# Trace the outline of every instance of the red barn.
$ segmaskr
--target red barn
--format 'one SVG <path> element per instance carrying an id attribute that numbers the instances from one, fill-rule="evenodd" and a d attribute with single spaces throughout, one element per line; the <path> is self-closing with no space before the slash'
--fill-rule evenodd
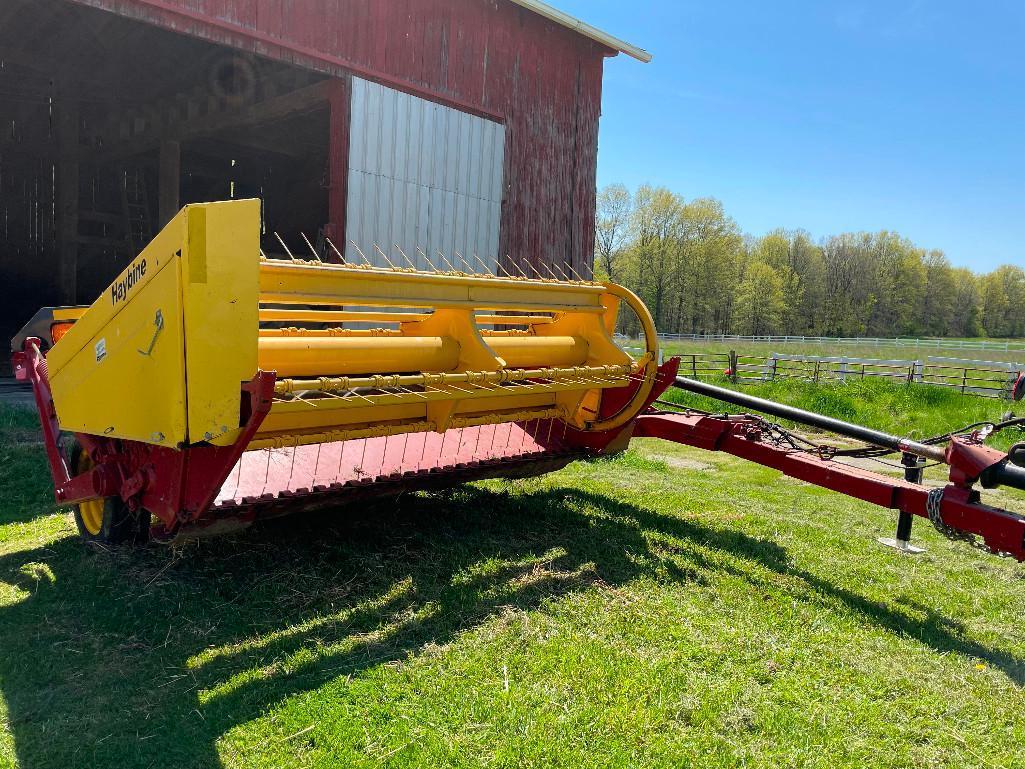
<path id="1" fill-rule="evenodd" d="M 350 258 L 410 260 L 422 267 L 503 262 L 508 268 L 588 272 L 592 254 L 597 144 L 603 58 L 623 52 L 647 61 L 647 54 L 534 0 L 6 0 L 0 7 L 0 274 L 7 294 L 0 310 L 0 332 L 12 332 L 42 304 L 90 302 L 183 203 L 256 196 L 264 199 L 265 251 L 314 249 L 331 259 L 344 250 Z"/>

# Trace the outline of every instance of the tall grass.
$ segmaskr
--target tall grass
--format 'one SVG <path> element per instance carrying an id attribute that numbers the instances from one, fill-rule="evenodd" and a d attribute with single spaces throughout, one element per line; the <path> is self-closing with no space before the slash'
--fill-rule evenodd
<path id="1" fill-rule="evenodd" d="M 940 435 L 978 422 L 999 421 L 1009 413 L 1018 416 L 1025 415 L 1025 406 L 971 395 L 939 387 L 869 379 L 817 384 L 795 380 L 787 380 L 736 387 L 723 378 L 718 384 L 731 387 L 756 396 L 907 437 L 924 438 Z M 667 394 L 667 400 L 692 408 L 710 412 L 743 411 L 709 398 L 674 389 Z M 1014 427 L 998 434 L 989 443 L 1003 449 L 1025 439 L 1025 431 Z"/>

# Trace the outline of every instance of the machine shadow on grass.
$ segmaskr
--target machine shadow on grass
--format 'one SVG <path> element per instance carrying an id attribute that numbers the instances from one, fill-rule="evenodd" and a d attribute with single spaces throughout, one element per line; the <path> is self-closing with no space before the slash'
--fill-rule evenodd
<path id="1" fill-rule="evenodd" d="M 852 610 L 867 623 L 913 637 L 941 652 L 958 652 L 987 660 L 1020 683 L 1025 679 L 1023 660 L 972 641 L 955 622 L 929 613 L 921 619 L 867 599 L 795 567 L 781 546 L 740 533 L 673 517 L 573 487 L 534 489 L 495 484 L 430 495 L 408 495 L 391 503 L 357 512 L 343 508 L 331 513 L 264 524 L 239 537 L 195 543 L 177 551 L 155 548 L 114 553 L 90 551 L 73 538 L 0 557 L 0 581 L 20 590 L 20 600 L 0 610 L 0 677 L 18 758 L 25 768 L 82 766 L 219 767 L 218 738 L 291 696 L 383 664 L 406 659 L 431 644 L 444 644 L 511 607 L 527 611 L 575 590 L 621 585 L 643 575 L 674 582 L 712 583 L 726 574 L 740 575 L 755 589 L 778 573 L 801 580 L 796 597 L 826 607 Z"/>

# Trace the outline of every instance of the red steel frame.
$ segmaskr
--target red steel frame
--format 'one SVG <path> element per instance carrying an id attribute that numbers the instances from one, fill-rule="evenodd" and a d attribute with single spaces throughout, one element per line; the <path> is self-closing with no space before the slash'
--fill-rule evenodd
<path id="1" fill-rule="evenodd" d="M 72 505 L 94 498 L 119 496 L 133 512 L 141 508 L 155 517 L 151 535 L 165 541 L 187 532 L 217 526 L 245 524 L 258 518 L 410 491 L 448 487 L 471 481 L 497 477 L 522 478 L 556 471 L 575 460 L 627 447 L 632 426 L 608 433 L 587 433 L 547 420 L 454 431 L 453 436 L 419 435 L 413 440 L 422 444 L 415 463 L 407 461 L 408 435 L 398 458 L 384 438 L 321 445 L 274 450 L 246 451 L 272 406 L 276 375 L 260 371 L 251 382 L 241 384 L 241 436 L 232 446 L 218 447 L 202 443 L 173 449 L 125 440 L 75 433 L 75 438 L 95 462 L 92 470 L 74 476 L 60 447 L 61 429 L 52 398 L 45 359 L 39 338 L 28 338 L 12 360 L 17 379 L 32 383 L 58 504 Z M 599 418 L 609 418 L 630 403 L 642 383 L 637 380 L 604 398 Z M 646 409 L 669 386 L 677 372 L 676 360 L 661 367 L 654 387 L 643 405 Z M 325 480 L 321 467 L 322 454 L 338 470 Z M 360 466 L 352 469 L 345 452 L 354 448 Z M 490 450 L 483 450 L 480 438 L 490 428 Z"/>
<path id="2" fill-rule="evenodd" d="M 1006 455 L 966 439 L 952 439 L 947 450 L 951 481 L 937 500 L 937 491 L 901 479 L 885 476 L 768 441 L 764 421 L 755 417 L 661 412 L 650 408 L 676 378 L 680 359 L 672 359 L 659 368 L 643 414 L 624 429 L 610 433 L 589 433 L 543 423 L 493 428 L 530 434 L 529 446 L 482 458 L 478 441 L 462 441 L 451 456 L 446 456 L 444 437 L 433 467 L 412 469 L 401 460 L 388 462 L 388 443 L 363 442 L 363 460 L 369 451 L 382 473 L 341 482 L 317 484 L 320 448 L 312 472 L 299 449 L 288 450 L 289 476 L 272 478 L 269 458 L 266 482 L 273 483 L 273 492 L 246 497 L 242 490 L 243 456 L 272 405 L 275 375 L 263 372 L 241 387 L 243 433 L 233 446 L 193 445 L 178 450 L 88 435 L 75 436 L 96 462 L 93 470 L 73 478 L 59 448 L 60 427 L 51 397 L 45 359 L 38 339 L 30 338 L 12 360 L 17 378 L 32 383 L 58 503 L 69 505 L 97 497 L 120 496 L 133 511 L 143 507 L 157 518 L 152 531 L 157 539 L 171 539 L 187 528 L 203 527 L 230 521 L 245 523 L 261 517 L 375 496 L 448 486 L 493 477 L 527 477 L 557 470 L 576 459 L 624 450 L 632 438 L 656 438 L 711 451 L 721 451 L 780 471 L 789 476 L 884 507 L 929 518 L 930 501 L 940 511 L 943 524 L 955 531 L 980 537 L 990 551 L 1025 560 L 1025 517 L 982 504 L 974 486 L 987 470 L 1006 459 Z M 609 417 L 629 403 L 641 382 L 634 382 L 628 387 L 605 393 L 601 417 Z M 231 493 L 218 495 L 236 469 L 239 475 Z M 298 465 L 299 485 L 292 483 Z M 423 436 L 424 451 L 430 440 Z"/>
<path id="3" fill-rule="evenodd" d="M 658 438 L 710 451 L 720 451 L 778 470 L 791 477 L 887 508 L 929 518 L 929 488 L 801 451 L 783 448 L 765 440 L 764 421 L 748 416 L 719 416 L 650 412 L 638 418 L 634 437 Z M 1025 560 L 1025 517 L 981 504 L 979 492 L 972 488 L 986 470 L 1006 458 L 1004 454 L 963 439 L 954 439 L 947 450 L 951 483 L 943 489 L 939 505 L 943 524 L 959 532 L 980 536 L 991 552 L 1008 554 L 1020 561 Z"/>

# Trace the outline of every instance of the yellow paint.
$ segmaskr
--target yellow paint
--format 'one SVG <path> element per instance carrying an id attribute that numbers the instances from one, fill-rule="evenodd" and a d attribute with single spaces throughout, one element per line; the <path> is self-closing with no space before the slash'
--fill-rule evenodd
<path id="1" fill-rule="evenodd" d="M 474 425 L 557 417 L 583 429 L 613 429 L 632 420 L 652 385 L 659 352 L 653 322 L 640 301 L 622 287 L 595 283 L 391 270 L 261 258 L 258 201 L 236 201 L 190 206 L 183 210 L 51 351 L 49 358 L 58 416 L 65 429 L 173 446 L 206 441 L 225 446 L 238 438 L 242 384 L 263 370 L 278 374 L 277 398 L 252 447 L 292 445 Z M 639 315 L 646 337 L 645 355 L 636 362 L 611 341 L 617 314 L 623 303 Z M 631 377 L 644 379 L 639 396 L 618 414 L 601 424 L 594 422 L 604 390 L 628 385 Z"/>
<path id="2" fill-rule="evenodd" d="M 190 206 L 182 210 L 53 347 L 47 357 L 56 410 L 62 429 L 174 447 L 206 440 L 226 446 L 239 435 L 241 385 L 257 372 L 259 212 L 258 200 Z"/>
<path id="3" fill-rule="evenodd" d="M 80 516 L 84 527 L 92 536 L 98 536 L 102 529 L 105 506 L 105 501 L 101 499 L 92 499 L 79 503 L 78 507 Z M 94 462 L 86 452 L 82 451 L 79 457 L 77 471 L 79 475 L 94 469 Z"/>

